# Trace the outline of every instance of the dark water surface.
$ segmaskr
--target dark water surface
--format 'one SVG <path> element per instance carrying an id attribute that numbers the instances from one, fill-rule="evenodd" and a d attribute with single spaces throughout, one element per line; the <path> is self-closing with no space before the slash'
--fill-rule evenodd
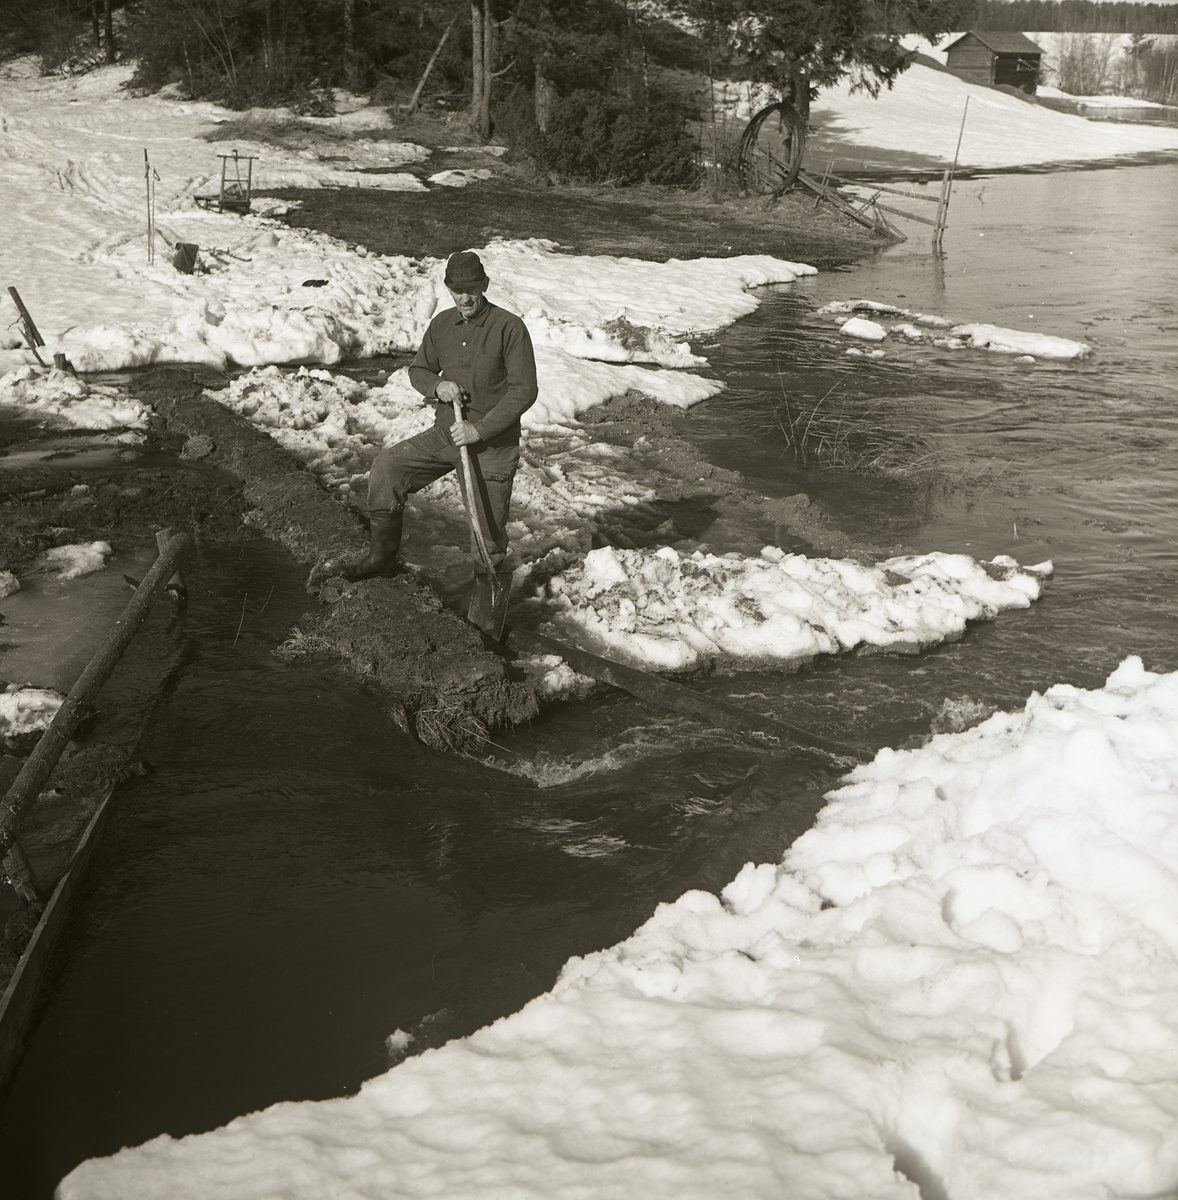
<path id="1" fill-rule="evenodd" d="M 552 782 L 552 786 L 434 754 L 401 735 L 362 691 L 319 666 L 283 666 L 268 653 L 300 613 L 302 572 L 264 543 L 206 553 L 193 571 L 189 661 L 143 749 L 154 770 L 120 792 L 38 1030 L 1 1114 L 0 1145 L 5 1197 L 44 1197 L 77 1161 L 155 1136 L 204 1130 L 274 1101 L 345 1095 L 389 1064 L 383 1040 L 397 1028 L 415 1034 L 414 1049 L 464 1034 L 548 989 L 565 958 L 614 943 L 688 886 L 721 887 L 746 859 L 773 860 L 807 827 L 838 772 L 808 755 L 763 752 L 655 714 L 623 696 L 561 709 L 501 740 L 500 760 Z M 859 657 L 819 663 L 801 674 L 716 677 L 703 686 L 832 735 L 880 747 L 925 732 L 947 698 L 1008 707 L 1058 680 L 1093 687 L 1129 652 L 1159 671 L 1178 668 L 1178 386 L 1178 308 L 1171 292 L 1178 241 L 1178 166 L 974 180 L 957 188 L 943 265 L 913 241 L 860 268 L 782 289 L 707 351 L 730 391 L 694 410 L 688 431 L 716 462 L 737 466 L 769 494 L 812 493 L 851 531 L 886 547 L 1055 560 L 1056 575 L 1041 603 L 971 630 L 960 642 L 911 659 Z M 819 303 L 862 296 L 926 312 L 1090 341 L 1090 360 L 1017 367 L 1006 355 L 889 345 L 883 361 L 853 360 Z M 801 463 L 788 450 L 782 426 L 820 402 L 846 455 L 887 455 L 912 469 L 898 480 Z"/>

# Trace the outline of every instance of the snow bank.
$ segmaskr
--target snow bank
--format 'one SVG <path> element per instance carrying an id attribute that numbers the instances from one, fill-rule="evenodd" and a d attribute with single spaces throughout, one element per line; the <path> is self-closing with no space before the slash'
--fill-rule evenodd
<path id="1" fill-rule="evenodd" d="M 902 317 L 907 319 L 892 326 L 890 331 L 910 343 L 926 342 L 949 349 L 978 348 L 1004 353 L 1058 359 L 1076 359 L 1086 357 L 1092 352 L 1088 344 L 1056 336 L 1008 329 L 981 323 L 956 324 L 942 317 L 918 313 L 873 301 L 860 299 L 831 302 L 817 310 L 819 315 L 843 316 L 848 313 L 866 312 L 879 317 Z M 871 341 L 884 340 L 889 331 L 877 322 L 857 316 L 843 318 L 840 327 L 841 334 Z"/>
<path id="2" fill-rule="evenodd" d="M 822 654 L 838 653 L 862 646 L 909 653 L 960 636 L 970 620 L 992 619 L 1001 610 L 1026 607 L 1041 594 L 1043 577 L 1052 571 L 1049 562 L 1027 571 L 1005 555 L 985 564 L 963 555 L 936 553 L 893 558 L 869 567 L 850 560 L 812 559 L 767 546 L 759 559 L 696 553 L 684 556 L 669 546 L 655 551 L 604 547 L 550 576 L 543 598 L 555 612 L 553 620 L 562 633 L 604 649 L 606 655 L 651 670 L 683 670 L 721 659 L 794 666 Z M 549 561 L 560 561 L 563 552 L 553 551 Z"/>
<path id="3" fill-rule="evenodd" d="M 51 425 L 93 430 L 144 429 L 147 425 L 147 409 L 115 388 L 86 381 L 68 372 L 52 368 L 38 368 L 27 364 L 0 376 L 0 405 L 16 406 Z"/>
<path id="4" fill-rule="evenodd" d="M 1111 126 L 1035 105 L 992 88 L 973 85 L 943 71 L 915 64 L 875 100 L 868 93 L 850 93 L 850 81 L 822 90 L 811 111 L 818 126 L 823 165 L 845 145 L 847 156 L 858 164 L 866 147 L 906 153 L 915 152 L 948 165 L 953 161 L 966 100 L 969 108 L 960 150 L 961 167 L 997 167 L 1097 159 L 1178 148 L 1178 128 L 1120 124 Z"/>
<path id="5" fill-rule="evenodd" d="M 747 865 L 719 897 L 694 891 L 663 907 L 627 942 L 567 964 L 552 992 L 470 1037 L 408 1060 L 344 1100 L 281 1104 L 179 1142 L 167 1136 L 80 1166 L 60 1185 L 60 1200 L 303 1198 L 635 1196 L 709 1200 L 721 1195 L 802 1200 L 912 1200 L 924 1196 L 1101 1200 L 1110 1195 L 1168 1195 L 1178 1170 L 1178 1021 L 1172 999 L 1178 987 L 1178 675 L 1155 676 L 1129 658 L 1099 691 L 1057 685 L 1016 712 L 857 768 L 779 865 Z"/>
<path id="6" fill-rule="evenodd" d="M 355 489 L 366 484 L 366 474 L 378 450 L 410 436 L 434 424 L 434 411 L 411 386 L 406 368 L 396 371 L 383 386 L 373 387 L 325 370 L 302 368 L 291 374 L 273 366 L 254 369 L 236 378 L 227 388 L 205 393 L 268 431 L 286 449 L 331 486 Z M 561 350 L 542 347 L 536 353 L 540 399 L 523 417 L 524 428 L 562 440 L 561 451 L 586 444 L 565 428 L 584 410 L 631 389 L 673 406 L 686 407 L 721 391 L 723 384 L 688 373 L 591 362 L 578 359 Z"/>

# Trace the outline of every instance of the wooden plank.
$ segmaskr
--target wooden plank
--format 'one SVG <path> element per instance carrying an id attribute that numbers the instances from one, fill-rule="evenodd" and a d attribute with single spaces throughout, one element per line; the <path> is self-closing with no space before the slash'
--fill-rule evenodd
<path id="1" fill-rule="evenodd" d="M 73 892 L 85 869 L 101 822 L 115 785 L 110 783 L 101 794 L 98 805 L 85 828 L 66 872 L 60 879 L 0 1000 L 0 1092 L 8 1084 L 19 1061 L 34 1012 L 38 992 L 48 965 L 53 944 L 61 928 Z"/>
<path id="2" fill-rule="evenodd" d="M 830 174 L 829 179 L 842 186 L 848 186 L 900 196 L 907 199 L 932 203 L 938 203 L 938 197 L 912 194 L 903 190 L 873 183 L 848 179 L 836 176 Z"/>
<path id="3" fill-rule="evenodd" d="M 876 207 L 885 212 L 891 213 L 909 220 L 935 227 L 937 224 L 937 220 L 919 216 L 876 202 Z"/>
<path id="4" fill-rule="evenodd" d="M 560 642 L 534 631 L 516 628 L 509 633 L 506 644 L 517 651 L 560 656 L 577 672 L 609 684 L 657 706 L 689 717 L 708 727 L 728 729 L 760 744 L 790 746 L 805 750 L 816 750 L 843 763 L 860 761 L 868 751 L 830 739 L 776 718 L 767 717 L 717 696 L 697 692 L 683 685 Z"/>

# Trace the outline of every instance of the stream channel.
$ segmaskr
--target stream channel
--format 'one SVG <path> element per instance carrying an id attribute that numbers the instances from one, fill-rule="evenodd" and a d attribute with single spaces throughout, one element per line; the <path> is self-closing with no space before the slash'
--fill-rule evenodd
<path id="1" fill-rule="evenodd" d="M 807 752 L 767 751 L 656 713 L 619 694 L 560 708 L 500 739 L 499 761 L 534 778 L 439 755 L 402 736 L 363 694 L 320 666 L 285 666 L 269 654 L 304 609 L 303 571 L 266 542 L 201 550 L 183 632 L 185 660 L 142 750 L 153 771 L 123 788 L 95 855 L 36 1030 L 0 1116 L 4 1195 L 38 1200 L 78 1161 L 159 1135 L 202 1131 L 272 1102 L 347 1095 L 390 1064 L 384 1040 L 398 1028 L 413 1035 L 410 1053 L 467 1033 L 547 990 L 564 960 L 622 940 L 662 901 L 693 887 L 721 888 L 746 860 L 774 861 L 811 822 L 839 771 Z M 947 700 L 1010 708 L 1056 682 L 1096 687 L 1126 654 L 1140 654 L 1152 670 L 1178 670 L 1178 306 L 1173 287 L 1178 238 L 1178 163 L 977 179 L 956 186 L 943 262 L 917 236 L 862 265 L 771 290 L 760 309 L 704 348 L 729 391 L 693 410 L 685 431 L 714 463 L 735 467 L 766 494 L 810 493 L 850 533 L 890 550 L 1010 554 L 1029 565 L 1051 557 L 1057 570 L 1040 603 L 970 629 L 960 641 L 912 658 L 851 656 L 817 663 L 796 675 L 718 675 L 694 684 L 844 740 L 879 748 L 927 733 Z M 853 358 L 821 303 L 859 296 L 927 313 L 1090 341 L 1090 359 L 1017 365 L 1009 355 L 887 342 L 884 359 Z M 898 478 L 794 461 L 783 431 L 822 401 L 813 425 L 850 456 L 885 454 L 912 469 Z M 717 524 L 696 538 L 755 554 L 758 532 Z"/>

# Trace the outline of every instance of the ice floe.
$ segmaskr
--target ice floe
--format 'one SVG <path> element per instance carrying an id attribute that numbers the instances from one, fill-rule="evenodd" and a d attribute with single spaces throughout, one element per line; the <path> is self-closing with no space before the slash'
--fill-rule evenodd
<path id="1" fill-rule="evenodd" d="M 720 661 L 794 667 L 821 654 L 839 653 L 859 647 L 910 653 L 960 636 L 969 621 L 990 619 L 1002 610 L 1027 607 L 1040 596 L 1050 562 L 1026 570 L 1004 555 L 984 564 L 962 554 L 935 553 L 895 557 L 869 567 L 849 559 L 810 558 L 767 546 L 758 558 L 681 552 L 671 547 L 649 550 L 602 547 L 561 568 L 564 552 L 556 549 L 534 570 L 543 583 L 542 600 L 556 630 L 623 662 L 658 671 L 685 670 Z"/>
<path id="2" fill-rule="evenodd" d="M 42 552 L 35 561 L 34 569 L 51 572 L 58 581 L 66 581 L 104 569 L 113 552 L 111 545 L 103 540 L 85 544 L 72 544 L 53 547 Z"/>
<path id="3" fill-rule="evenodd" d="M 910 1200 L 917 1195 L 1085 1200 L 1167 1194 L 1178 1171 L 1178 1019 L 1172 999 L 1178 988 L 1178 674 L 1154 675 L 1131 657 L 1096 691 L 1058 684 L 1017 710 L 907 752 L 886 750 L 853 771 L 780 864 L 747 865 L 719 896 L 695 890 L 664 906 L 626 942 L 568 962 L 553 989 L 508 1018 L 394 1067 L 346 1099 L 278 1105 L 179 1141 L 167 1135 L 77 1167 L 60 1185 L 59 1200 L 236 1200 L 248 1194 L 314 1200 L 324 1196 L 622 1196 L 706 1200 L 722 1195 L 790 1197 L 794 1200 Z"/>
<path id="4" fill-rule="evenodd" d="M 1051 335 L 1007 329 L 984 323 L 955 323 L 943 317 L 917 313 L 878 302 L 859 299 L 828 303 L 817 310 L 819 315 L 841 316 L 840 333 L 872 342 L 883 340 L 889 332 L 911 343 L 927 342 L 944 348 L 959 349 L 969 347 L 1016 355 L 1030 355 L 1054 359 L 1075 359 L 1087 357 L 1092 348 L 1085 343 Z M 866 313 L 882 317 L 901 317 L 906 319 L 886 330 L 880 323 L 861 316 L 844 315 Z"/>
<path id="5" fill-rule="evenodd" d="M 0 742 L 10 747 L 25 746 L 29 738 L 40 733 L 49 726 L 65 698 L 62 694 L 53 690 L 25 685 L 8 684 L 0 688 Z"/>

